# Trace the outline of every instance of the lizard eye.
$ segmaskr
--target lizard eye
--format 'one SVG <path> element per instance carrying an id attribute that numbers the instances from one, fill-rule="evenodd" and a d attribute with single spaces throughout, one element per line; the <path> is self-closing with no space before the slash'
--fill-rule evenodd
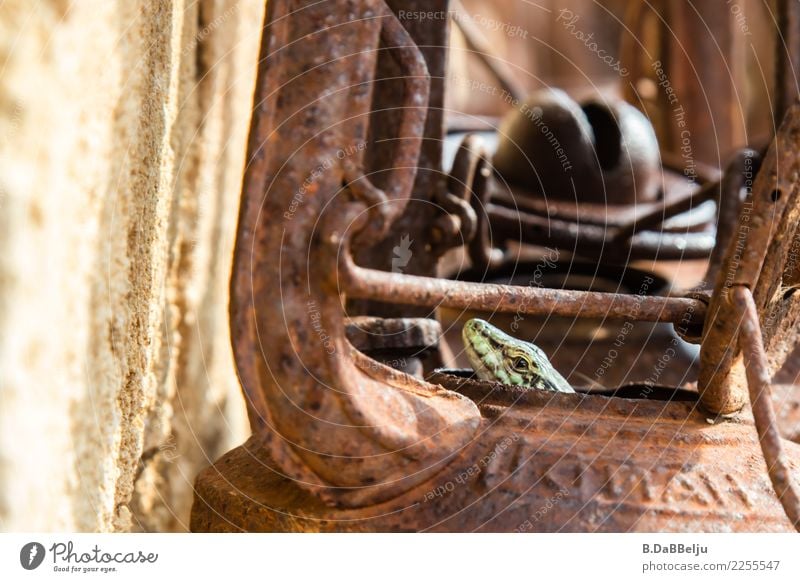
<path id="1" fill-rule="evenodd" d="M 526 371 L 530 368 L 528 362 L 525 358 L 519 357 L 514 361 L 514 369 L 521 371 Z"/>

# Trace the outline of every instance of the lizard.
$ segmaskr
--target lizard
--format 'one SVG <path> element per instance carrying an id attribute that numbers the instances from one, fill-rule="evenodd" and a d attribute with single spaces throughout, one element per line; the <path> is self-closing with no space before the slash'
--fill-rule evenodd
<path id="1" fill-rule="evenodd" d="M 565 378 L 555 369 L 543 351 L 533 343 L 521 340 L 507 334 L 482 319 L 474 318 L 466 322 L 462 329 L 462 338 L 467 356 L 479 379 L 499 382 L 504 384 L 522 386 L 540 390 L 569 393 L 576 392 Z"/>

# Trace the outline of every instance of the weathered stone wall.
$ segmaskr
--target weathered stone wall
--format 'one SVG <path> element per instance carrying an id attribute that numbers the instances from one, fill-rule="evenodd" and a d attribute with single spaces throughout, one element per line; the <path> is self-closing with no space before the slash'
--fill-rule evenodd
<path id="1" fill-rule="evenodd" d="M 227 320 L 227 289 L 264 1 L 260 0 L 5 0 L 0 11 L 0 530 L 186 530 L 193 481 L 198 470 L 246 437 L 247 425 L 232 359 Z"/>

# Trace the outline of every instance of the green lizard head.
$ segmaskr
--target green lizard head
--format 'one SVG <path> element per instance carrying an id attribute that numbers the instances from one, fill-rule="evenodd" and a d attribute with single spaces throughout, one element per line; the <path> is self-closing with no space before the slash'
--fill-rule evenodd
<path id="1" fill-rule="evenodd" d="M 483 380 L 491 380 L 511 385 L 524 386 L 536 389 L 561 392 L 574 392 L 569 383 L 554 368 L 542 350 L 532 343 L 520 340 L 506 334 L 484 320 L 471 318 L 463 327 L 462 336 L 467 355 L 478 377 Z"/>

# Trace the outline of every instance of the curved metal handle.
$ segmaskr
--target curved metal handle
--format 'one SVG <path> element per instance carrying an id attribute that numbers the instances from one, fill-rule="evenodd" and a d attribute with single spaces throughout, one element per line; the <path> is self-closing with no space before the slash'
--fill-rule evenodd
<path id="1" fill-rule="evenodd" d="M 356 237 L 358 244 L 364 245 L 376 242 L 385 235 L 389 227 L 405 208 L 405 203 L 389 205 L 389 201 L 404 201 L 410 197 L 415 180 L 425 126 L 430 89 L 430 77 L 424 57 L 414 41 L 388 6 L 383 2 L 383 24 L 380 35 L 383 42 L 397 57 L 397 63 L 401 69 L 404 89 L 401 107 L 402 114 L 397 134 L 398 144 L 390 165 L 387 189 L 382 190 L 373 185 L 362 169 L 357 167 L 351 162 L 345 161 L 345 177 L 352 192 L 370 206 L 370 220 L 365 228 Z"/>

